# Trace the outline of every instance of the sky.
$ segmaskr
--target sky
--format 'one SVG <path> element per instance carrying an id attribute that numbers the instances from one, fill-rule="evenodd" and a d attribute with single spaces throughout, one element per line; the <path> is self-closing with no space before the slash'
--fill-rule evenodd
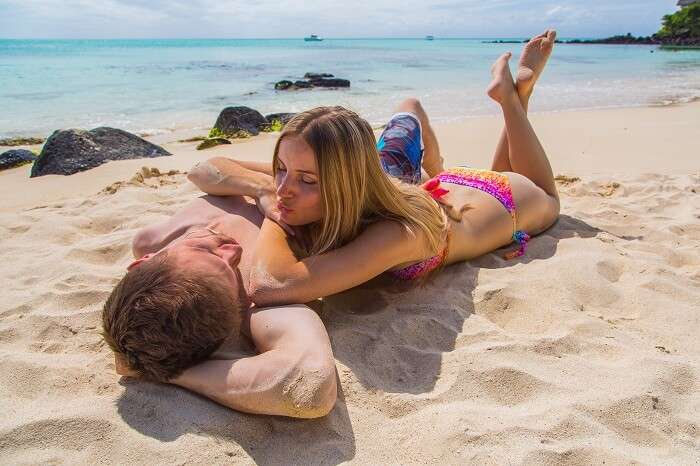
<path id="1" fill-rule="evenodd" d="M 470 0 L 308 0 L 304 1 L 264 0 L 0 0 L 0 38 L 294 38 L 314 33 L 326 38 L 383 37 L 420 37 L 431 34 L 437 37 L 527 37 L 550 27 L 557 28 L 560 37 L 605 37 L 618 34 L 650 35 L 659 29 L 662 15 L 677 11 L 676 0 L 493 0 L 489 2 Z"/>

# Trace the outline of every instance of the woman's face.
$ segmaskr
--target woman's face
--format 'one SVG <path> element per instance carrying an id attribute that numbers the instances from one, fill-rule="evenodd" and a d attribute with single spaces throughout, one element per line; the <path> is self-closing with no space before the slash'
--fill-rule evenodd
<path id="1" fill-rule="evenodd" d="M 309 145 L 299 136 L 290 135 L 283 138 L 280 144 L 278 154 L 278 164 L 276 172 L 275 181 L 278 203 L 282 221 L 289 225 L 305 225 L 319 221 L 323 215 L 318 169 L 315 154 Z"/>

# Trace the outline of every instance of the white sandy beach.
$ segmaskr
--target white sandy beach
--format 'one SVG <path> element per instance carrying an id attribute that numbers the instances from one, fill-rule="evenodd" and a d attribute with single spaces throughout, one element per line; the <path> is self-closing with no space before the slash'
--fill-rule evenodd
<path id="1" fill-rule="evenodd" d="M 0 299 L 0 461 L 5 464 L 428 464 L 649 464 L 700 464 L 700 105 L 697 101 L 688 105 L 534 114 L 531 118 L 554 167 L 562 197 L 561 217 L 556 225 L 531 241 L 526 257 L 504 262 L 499 252 L 445 269 L 420 288 L 400 290 L 383 278 L 325 300 L 319 311 L 328 329 L 337 361 L 340 399 L 329 417 L 311 421 L 239 414 L 177 387 L 122 379 L 115 374 L 112 355 L 99 333 L 101 306 L 131 260 L 130 238 L 143 226 L 164 219 L 199 194 L 182 174 L 197 161 L 220 154 L 254 160 L 269 160 L 276 137 L 273 133 L 198 153 L 194 143 L 171 142 L 189 135 L 161 135 L 149 139 L 175 154 L 171 157 L 114 162 L 68 177 L 50 175 L 29 180 L 29 165 L 0 173 L 0 255 L 3 290 Z M 501 118 L 483 117 L 437 126 L 436 130 L 447 165 L 488 166 L 500 130 Z M 159 168 L 161 175 L 133 177 L 143 166 Z"/>

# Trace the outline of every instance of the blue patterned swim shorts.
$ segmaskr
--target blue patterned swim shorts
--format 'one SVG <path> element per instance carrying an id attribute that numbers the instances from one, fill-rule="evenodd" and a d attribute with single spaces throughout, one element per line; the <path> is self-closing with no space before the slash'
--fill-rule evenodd
<path id="1" fill-rule="evenodd" d="M 394 114 L 381 135 L 377 143 L 377 148 L 379 152 L 381 165 L 387 174 L 408 183 L 417 184 L 421 182 L 421 167 L 423 152 L 420 121 L 414 114 L 406 112 Z"/>

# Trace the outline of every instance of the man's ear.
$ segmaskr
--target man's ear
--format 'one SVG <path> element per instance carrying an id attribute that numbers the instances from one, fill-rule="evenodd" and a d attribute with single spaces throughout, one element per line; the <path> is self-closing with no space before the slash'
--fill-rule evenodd
<path id="1" fill-rule="evenodd" d="M 115 368 L 118 374 L 120 374 L 128 372 L 128 365 L 123 355 L 116 353 L 114 353 L 115 363 Z"/>
<path id="2" fill-rule="evenodd" d="M 138 266 L 142 263 L 152 258 L 155 254 L 151 253 L 149 253 L 136 260 L 135 260 L 127 266 L 127 271 L 129 271 Z"/>
<path id="3" fill-rule="evenodd" d="M 115 367 L 117 375 L 132 377 L 137 377 L 140 375 L 139 372 L 134 370 L 129 367 L 125 357 L 122 355 L 114 352 L 115 360 Z"/>

